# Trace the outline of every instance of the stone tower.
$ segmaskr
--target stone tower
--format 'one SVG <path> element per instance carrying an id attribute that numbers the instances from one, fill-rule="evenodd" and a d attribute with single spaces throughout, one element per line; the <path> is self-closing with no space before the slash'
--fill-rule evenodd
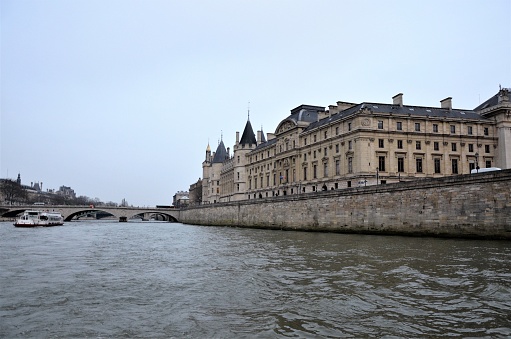
<path id="1" fill-rule="evenodd" d="M 248 177 L 246 171 L 247 159 L 246 155 L 251 151 L 255 149 L 257 145 L 257 141 L 251 124 L 249 119 L 248 119 L 243 132 L 241 139 L 239 139 L 239 132 L 236 132 L 236 142 L 234 146 L 234 189 L 233 200 L 243 200 L 249 198 L 246 196 Z"/>
<path id="2" fill-rule="evenodd" d="M 202 164 L 203 171 L 202 180 L 202 197 L 201 202 L 205 203 L 209 202 L 208 198 L 209 187 L 208 185 L 210 176 L 211 168 L 211 162 L 212 160 L 211 149 L 208 141 L 208 144 L 206 150 L 205 159 Z"/>
<path id="3" fill-rule="evenodd" d="M 206 158 L 203 164 L 203 180 L 202 185 L 203 203 L 215 203 L 220 201 L 221 191 L 221 183 L 220 183 L 222 167 L 224 162 L 229 159 L 229 155 L 222 140 L 221 139 L 215 153 L 211 154 L 209 143 L 206 152 Z"/>

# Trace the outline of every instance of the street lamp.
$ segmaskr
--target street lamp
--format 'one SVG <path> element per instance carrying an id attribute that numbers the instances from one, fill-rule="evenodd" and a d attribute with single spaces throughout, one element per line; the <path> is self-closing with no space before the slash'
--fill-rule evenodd
<path id="1" fill-rule="evenodd" d="M 475 153 L 476 163 L 476 172 L 478 173 L 480 167 L 479 167 L 478 163 L 479 153 L 477 152 Z"/>

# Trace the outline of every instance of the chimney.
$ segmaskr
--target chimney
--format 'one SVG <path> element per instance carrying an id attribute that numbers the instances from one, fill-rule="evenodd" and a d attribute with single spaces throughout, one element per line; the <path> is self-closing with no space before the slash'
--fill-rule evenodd
<path id="1" fill-rule="evenodd" d="M 240 144 L 239 143 L 239 131 L 237 131 L 236 134 L 236 145 Z"/>
<path id="2" fill-rule="evenodd" d="M 440 101 L 441 105 L 441 108 L 452 110 L 452 97 L 448 97 Z"/>
<path id="3" fill-rule="evenodd" d="M 262 131 L 257 131 L 257 144 L 260 144 L 261 143 L 262 135 Z"/>
<path id="4" fill-rule="evenodd" d="M 227 147 L 227 159 L 230 158 L 230 147 Z"/>
<path id="5" fill-rule="evenodd" d="M 402 107 L 403 105 L 403 93 L 400 93 L 391 98 L 393 99 L 393 105 Z"/>

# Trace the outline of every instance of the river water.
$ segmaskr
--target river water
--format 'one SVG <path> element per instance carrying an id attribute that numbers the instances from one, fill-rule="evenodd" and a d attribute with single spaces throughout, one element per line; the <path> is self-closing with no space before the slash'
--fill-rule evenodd
<path id="1" fill-rule="evenodd" d="M 14 228 L 11 223 L 0 223 L 0 338 L 134 337 L 141 338 L 365 338 L 489 337 L 502 338 L 511 336 L 511 242 L 316 233 L 232 228 L 191 226 L 177 223 L 84 221 L 67 223 L 60 227 L 26 229 Z"/>

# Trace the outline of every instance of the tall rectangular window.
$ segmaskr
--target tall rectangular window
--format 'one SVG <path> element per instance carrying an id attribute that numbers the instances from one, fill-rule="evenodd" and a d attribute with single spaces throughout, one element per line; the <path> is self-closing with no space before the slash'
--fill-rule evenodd
<path id="1" fill-rule="evenodd" d="M 322 165 L 324 165 L 324 176 L 325 178 L 328 177 L 328 163 L 326 162 Z"/>
<path id="2" fill-rule="evenodd" d="M 307 167 L 304 167 L 303 174 L 304 179 L 302 180 L 308 180 L 307 177 Z"/>
<path id="3" fill-rule="evenodd" d="M 416 150 L 421 150 L 421 141 L 416 141 Z"/>
<path id="4" fill-rule="evenodd" d="M 339 153 L 339 144 L 336 144 L 335 149 L 336 149 L 336 153 Z"/>
<path id="5" fill-rule="evenodd" d="M 350 121 L 348 124 L 348 131 L 351 131 L 352 125 Z"/>
<path id="6" fill-rule="evenodd" d="M 423 172 L 422 159 L 423 158 L 417 158 L 416 161 L 416 171 L 417 173 L 421 173 Z"/>
<path id="7" fill-rule="evenodd" d="M 439 142 L 435 142 L 433 143 L 434 149 L 435 151 L 439 151 Z"/>
<path id="8" fill-rule="evenodd" d="M 420 123 L 415 123 L 415 131 L 420 131 L 421 130 L 420 127 Z"/>
<path id="9" fill-rule="evenodd" d="M 455 143 L 451 143 L 451 148 L 453 152 L 457 151 L 457 144 Z"/>
<path id="10" fill-rule="evenodd" d="M 467 133 L 468 135 L 472 135 L 473 133 L 473 128 L 472 126 L 468 126 L 467 129 Z"/>
<path id="11" fill-rule="evenodd" d="M 351 150 L 352 150 L 352 141 L 349 141 L 348 144 L 348 149 Z"/>
<path id="12" fill-rule="evenodd" d="M 435 158 L 434 161 L 434 173 L 441 173 L 440 166 L 440 158 Z"/>
<path id="13" fill-rule="evenodd" d="M 399 172 L 403 173 L 404 171 L 404 158 L 402 157 L 400 157 L 396 160 L 398 160 L 398 172 Z"/>
<path id="14" fill-rule="evenodd" d="M 379 148 L 384 148 L 384 139 L 378 139 L 378 142 Z"/>
<path id="15" fill-rule="evenodd" d="M 379 156 L 378 159 L 378 167 L 379 171 L 385 172 L 383 171 L 385 171 L 385 156 Z"/>
<path id="16" fill-rule="evenodd" d="M 484 127 L 484 131 L 483 129 L 484 133 L 484 135 L 487 136 L 489 135 L 489 131 L 488 127 Z"/>
<path id="17" fill-rule="evenodd" d="M 474 145 L 472 144 L 468 144 L 468 150 L 469 152 L 473 152 L 474 150 Z"/>
<path id="18" fill-rule="evenodd" d="M 316 179 L 317 177 L 317 165 L 314 164 L 313 167 L 313 178 Z"/>
<path id="19" fill-rule="evenodd" d="M 335 127 L 335 134 L 338 135 L 339 133 L 339 127 L 337 127 L 339 126 Z"/>
<path id="20" fill-rule="evenodd" d="M 450 132 L 451 134 L 455 134 L 456 133 L 456 129 L 455 125 L 450 125 Z"/>
<path id="21" fill-rule="evenodd" d="M 399 149 L 403 149 L 403 141 L 401 140 L 397 140 L 397 148 Z"/>
<path id="22" fill-rule="evenodd" d="M 402 130 L 402 122 L 398 121 L 397 124 L 396 129 L 400 131 Z"/>
<path id="23" fill-rule="evenodd" d="M 458 174 L 458 159 L 452 159 L 452 174 Z"/>
<path id="24" fill-rule="evenodd" d="M 348 159 L 348 173 L 353 173 L 353 159 L 354 158 L 350 157 Z"/>
<path id="25" fill-rule="evenodd" d="M 438 124 L 433 124 L 432 128 L 434 133 L 438 133 Z"/>
<path id="26" fill-rule="evenodd" d="M 383 121 L 378 121 L 378 129 L 383 129 Z"/>
<path id="27" fill-rule="evenodd" d="M 340 160 L 336 160 L 335 165 L 335 173 L 336 175 L 340 175 Z"/>
<path id="28" fill-rule="evenodd" d="M 485 149 L 485 153 L 490 153 L 490 145 L 484 145 Z"/>

